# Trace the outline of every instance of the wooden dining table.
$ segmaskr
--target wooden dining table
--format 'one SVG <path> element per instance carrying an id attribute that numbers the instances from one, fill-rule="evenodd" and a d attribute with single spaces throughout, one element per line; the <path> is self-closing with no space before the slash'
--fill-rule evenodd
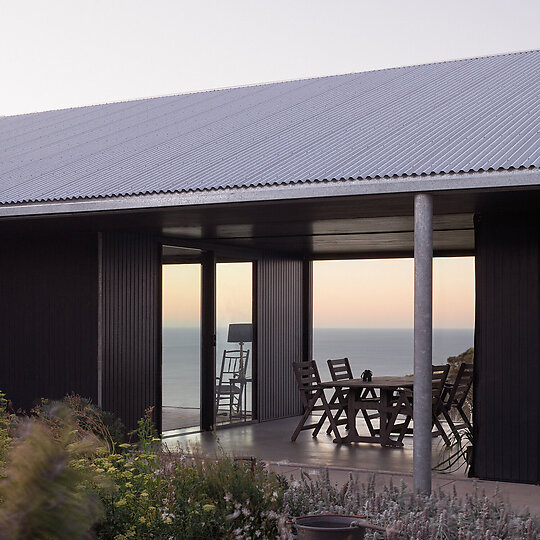
<path id="1" fill-rule="evenodd" d="M 321 387 L 347 393 L 347 405 L 346 409 L 348 429 L 348 434 L 340 439 L 334 439 L 335 443 L 347 443 L 362 442 L 375 443 L 390 447 L 402 447 L 404 443 L 391 437 L 401 406 L 394 398 L 400 390 L 413 389 L 415 379 L 411 376 L 403 377 L 373 377 L 370 382 L 359 379 L 353 379 L 323 382 Z M 363 409 L 378 411 L 379 427 L 375 432 L 369 435 L 360 435 L 356 427 L 356 418 L 358 411 Z M 369 389 L 379 391 L 379 399 L 367 399 L 363 398 Z"/>

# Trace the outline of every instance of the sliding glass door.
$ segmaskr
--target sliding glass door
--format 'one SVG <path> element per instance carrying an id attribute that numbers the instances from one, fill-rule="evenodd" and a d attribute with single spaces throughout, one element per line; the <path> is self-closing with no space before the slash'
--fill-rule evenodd
<path id="1" fill-rule="evenodd" d="M 249 421 L 253 419 L 254 353 L 253 340 L 253 262 L 216 262 L 214 253 L 180 247 L 164 246 L 162 273 L 163 290 L 162 359 L 162 432 L 168 436 L 190 431 Z"/>
<path id="2" fill-rule="evenodd" d="M 198 429 L 200 424 L 200 386 L 201 292 L 201 264 L 193 263 L 189 264 L 163 264 L 163 321 L 162 344 L 162 432 L 168 432 L 188 428 Z"/>
<path id="3" fill-rule="evenodd" d="M 216 425 L 222 425 L 250 421 L 253 417 L 253 324 L 252 318 L 253 306 L 253 262 L 236 262 L 234 263 L 217 263 L 216 268 L 216 303 L 217 313 L 216 328 L 217 332 L 216 347 Z"/>

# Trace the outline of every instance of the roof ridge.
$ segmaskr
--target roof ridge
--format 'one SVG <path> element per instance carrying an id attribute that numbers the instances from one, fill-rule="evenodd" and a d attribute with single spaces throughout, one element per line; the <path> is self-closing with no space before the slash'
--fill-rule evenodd
<path id="1" fill-rule="evenodd" d="M 33 115 L 74 110 L 125 103 L 147 101 L 158 99 L 177 97 L 188 95 L 192 95 L 255 87 L 315 80 L 320 80 L 329 78 L 380 72 L 429 66 L 486 59 L 499 57 L 537 53 L 540 53 L 540 49 L 533 49 L 529 50 L 525 50 L 483 55 L 422 63 L 365 70 L 366 71 L 355 71 L 333 74 L 290 79 L 285 79 L 220 87 L 182 92 L 134 98 L 123 99 L 109 102 L 104 102 L 53 109 L 23 113 L 12 115 L 0 115 L 0 120 L 10 118 L 14 118 Z"/>

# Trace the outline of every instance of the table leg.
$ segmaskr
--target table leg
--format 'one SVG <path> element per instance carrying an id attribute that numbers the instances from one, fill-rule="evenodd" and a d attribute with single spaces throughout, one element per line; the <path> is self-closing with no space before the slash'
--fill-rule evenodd
<path id="1" fill-rule="evenodd" d="M 356 395 L 356 391 L 352 390 L 348 392 L 348 399 L 347 397 L 348 404 L 347 413 L 347 417 L 349 429 L 348 435 L 353 439 L 358 438 L 358 434 L 356 424 L 356 415 L 357 411 L 355 407 Z"/>
<path id="2" fill-rule="evenodd" d="M 347 407 L 346 411 L 347 419 L 348 431 L 347 435 L 340 440 L 335 439 L 334 442 L 339 442 L 344 443 L 355 442 L 359 441 L 360 437 L 357 430 L 356 425 L 356 415 L 357 411 L 355 407 L 356 395 L 357 390 L 350 389 L 347 395 Z"/>
<path id="3" fill-rule="evenodd" d="M 403 443 L 390 438 L 395 420 L 392 421 L 394 411 L 393 408 L 392 401 L 393 389 L 381 389 L 380 396 L 380 401 L 381 405 L 380 410 L 380 430 L 381 444 L 382 446 L 403 447 Z"/>
<path id="4" fill-rule="evenodd" d="M 383 445 L 387 442 L 389 438 L 388 427 L 388 414 L 387 410 L 388 404 L 388 395 L 386 389 L 381 389 L 380 394 L 380 410 L 379 414 L 380 418 L 380 430 L 381 444 Z"/>

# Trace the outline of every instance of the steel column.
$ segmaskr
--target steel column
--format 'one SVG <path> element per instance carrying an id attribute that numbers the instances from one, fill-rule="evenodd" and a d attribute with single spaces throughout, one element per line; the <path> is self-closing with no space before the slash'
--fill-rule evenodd
<path id="1" fill-rule="evenodd" d="M 216 372 L 215 362 L 216 340 L 216 261 L 214 252 L 205 252 L 202 259 L 201 292 L 201 372 L 200 401 L 201 405 L 200 424 L 201 430 L 208 431 L 214 430 L 216 425 L 216 394 L 215 390 Z"/>
<path id="2" fill-rule="evenodd" d="M 303 308 L 303 361 L 311 361 L 313 358 L 312 353 L 313 331 L 313 260 L 305 260 L 303 263 L 303 294 L 302 298 Z"/>
<path id="3" fill-rule="evenodd" d="M 432 199 L 431 195 L 421 193 L 415 195 L 414 204 L 414 362 L 414 397 L 413 478 L 414 492 L 430 493 L 431 489 L 432 409 L 432 275 L 433 253 L 432 231 L 433 216 Z"/>

